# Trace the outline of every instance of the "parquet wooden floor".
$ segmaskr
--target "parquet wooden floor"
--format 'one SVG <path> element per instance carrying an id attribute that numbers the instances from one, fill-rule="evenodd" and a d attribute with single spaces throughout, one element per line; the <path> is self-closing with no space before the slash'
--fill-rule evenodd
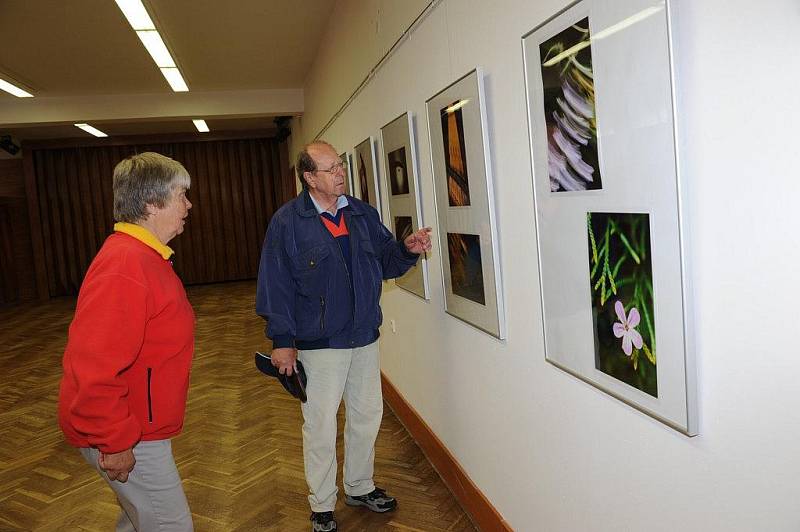
<path id="1" fill-rule="evenodd" d="M 275 380 L 264 377 L 253 366 L 253 350 L 266 348 L 262 320 L 254 314 L 254 282 L 245 282 L 192 287 L 188 291 L 197 315 L 197 343 L 184 431 L 172 444 L 197 531 L 304 531 L 310 529 L 302 460 L 299 403 L 288 395 Z M 0 531 L 113 531 L 118 509 L 112 492 L 75 450 L 64 443 L 55 418 L 61 359 L 75 302 L 70 298 L 0 311 Z M 376 447 L 376 482 L 398 498 L 399 508 L 395 512 L 383 515 L 344 505 L 340 479 L 340 499 L 336 512 L 341 530 L 452 531 L 475 530 L 472 524 L 400 423 L 387 407 Z M 343 408 L 339 413 L 339 457 L 342 461 Z"/>

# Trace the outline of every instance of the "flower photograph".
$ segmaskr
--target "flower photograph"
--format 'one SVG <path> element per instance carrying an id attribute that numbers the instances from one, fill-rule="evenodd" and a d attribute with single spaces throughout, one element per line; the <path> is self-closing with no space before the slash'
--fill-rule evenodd
<path id="1" fill-rule="evenodd" d="M 543 86 L 544 108 L 548 148 L 548 170 L 551 192 L 594 190 L 601 189 L 602 185 L 598 155 L 594 76 L 592 68 L 591 38 L 588 17 L 577 22 L 539 45 Z"/>
<path id="2" fill-rule="evenodd" d="M 592 308 L 594 324 L 595 368 L 654 397 L 658 397 L 656 345 L 649 215 L 641 213 L 609 213 L 589 212 L 587 216 L 589 263 Z"/>

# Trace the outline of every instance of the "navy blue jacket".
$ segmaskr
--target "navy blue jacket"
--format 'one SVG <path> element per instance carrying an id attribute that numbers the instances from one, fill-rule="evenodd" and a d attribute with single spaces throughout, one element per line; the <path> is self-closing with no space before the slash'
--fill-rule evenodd
<path id="1" fill-rule="evenodd" d="M 382 280 L 401 276 L 416 263 L 419 256 L 408 251 L 380 221 L 377 211 L 371 205 L 347 195 L 349 206 L 343 210 L 350 238 L 352 271 L 348 271 L 341 249 L 321 220 L 306 190 L 300 195 L 280 208 L 270 222 L 262 249 L 257 288 L 256 312 L 267 320 L 266 335 L 272 339 L 274 348 L 295 347 L 300 349 L 361 347 L 375 341 L 382 318 L 379 302 L 382 289 Z"/>

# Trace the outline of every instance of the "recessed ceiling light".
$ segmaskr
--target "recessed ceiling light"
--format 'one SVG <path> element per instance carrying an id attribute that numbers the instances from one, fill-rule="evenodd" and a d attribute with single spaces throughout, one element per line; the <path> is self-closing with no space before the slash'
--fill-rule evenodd
<path id="1" fill-rule="evenodd" d="M 109 135 L 85 123 L 76 123 L 75 126 L 97 137 L 106 137 Z"/>
<path id="2" fill-rule="evenodd" d="M 13 84 L 2 79 L 0 79 L 0 89 L 13 95 L 19 97 L 24 98 L 29 97 L 33 97 L 33 95 L 20 88 Z"/>
<path id="3" fill-rule="evenodd" d="M 198 131 L 202 133 L 210 131 L 205 121 L 206 120 L 198 119 L 194 119 L 193 122 Z"/>
<path id="4" fill-rule="evenodd" d="M 174 92 L 185 92 L 189 90 L 180 72 L 177 68 L 174 67 L 170 68 L 161 68 L 161 72 L 167 80 Z"/>
<path id="5" fill-rule="evenodd" d="M 141 0 L 116 0 L 117 4 L 135 31 L 136 30 L 154 30 L 155 26 L 149 16 Z"/>

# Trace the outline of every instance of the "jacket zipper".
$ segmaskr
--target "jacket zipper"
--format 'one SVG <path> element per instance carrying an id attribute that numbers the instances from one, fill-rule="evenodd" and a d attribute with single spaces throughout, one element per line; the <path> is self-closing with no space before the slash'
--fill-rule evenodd
<path id="1" fill-rule="evenodd" d="M 320 322 L 320 326 L 321 332 L 323 332 L 325 328 L 325 300 L 323 296 L 320 296 L 321 314 Z"/>
<path id="2" fill-rule="evenodd" d="M 317 218 L 320 225 L 329 238 L 333 241 L 341 259 L 341 261 L 344 267 L 353 299 L 352 326 L 355 331 L 356 303 L 356 296 L 352 282 L 350 270 L 348 268 L 344 258 L 343 253 L 338 243 L 322 221 L 318 215 Z M 345 219 L 347 226 L 350 239 L 351 249 L 351 259 L 352 261 L 354 244 L 350 227 L 350 221 L 345 212 L 341 214 Z"/>
<path id="3" fill-rule="evenodd" d="M 151 386 L 152 368 L 147 368 L 147 397 L 148 415 L 148 419 L 151 424 L 153 421 L 152 400 L 151 395 Z"/>

